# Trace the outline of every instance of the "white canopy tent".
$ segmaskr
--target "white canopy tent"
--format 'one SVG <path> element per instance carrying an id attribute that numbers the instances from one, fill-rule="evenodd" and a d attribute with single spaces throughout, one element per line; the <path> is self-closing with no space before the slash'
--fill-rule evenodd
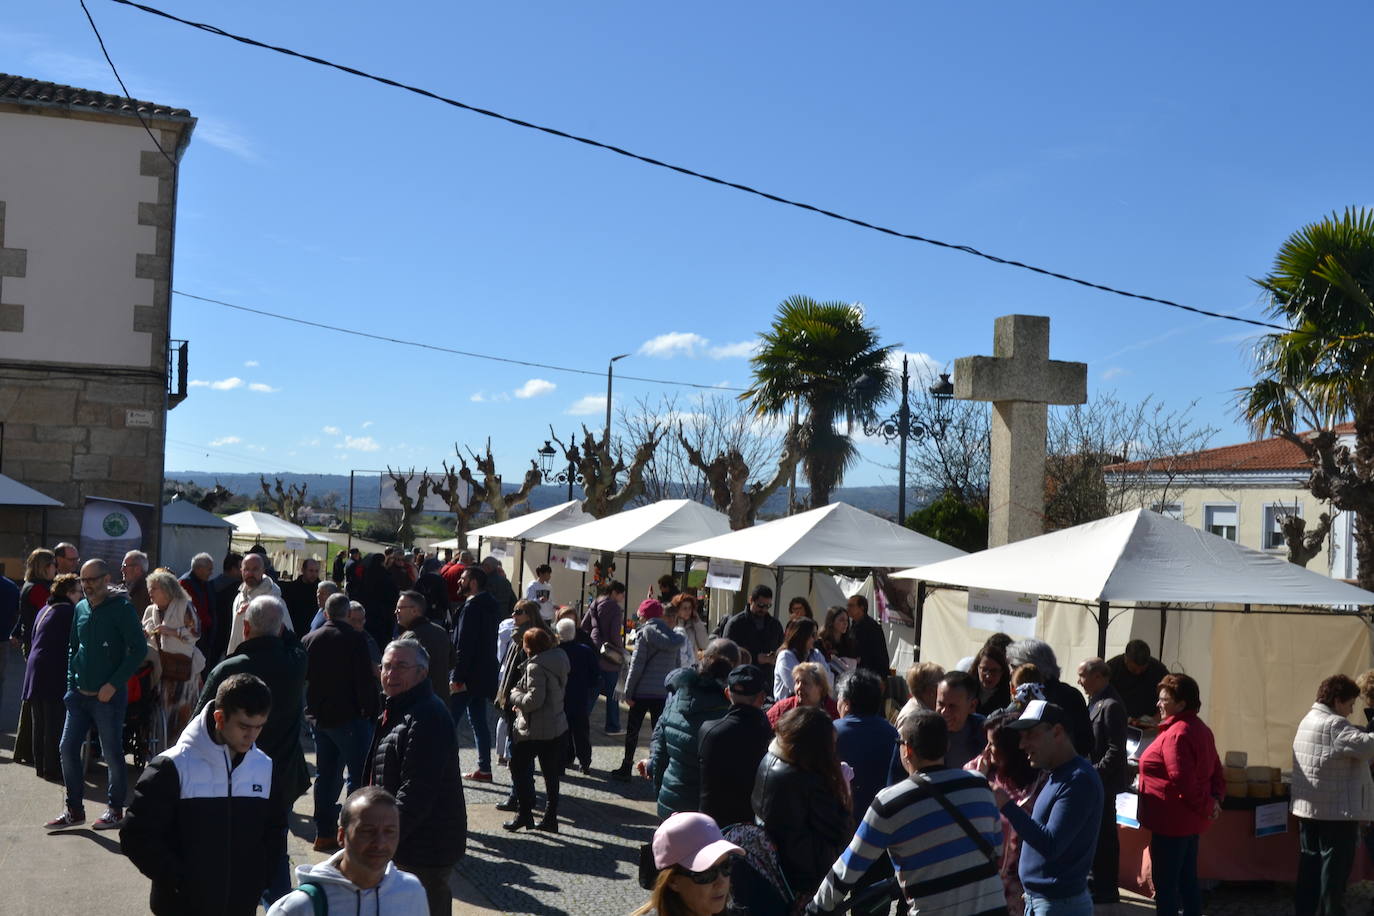
<path id="1" fill-rule="evenodd" d="M 234 528 L 233 524 L 183 499 L 175 499 L 163 506 L 159 563 L 180 575 L 190 569 L 191 561 L 196 554 L 205 552 L 215 559 L 215 571 L 220 570 L 222 560 L 229 549 Z"/>
<path id="2" fill-rule="evenodd" d="M 974 554 L 895 573 L 896 577 L 919 580 L 916 639 L 928 659 L 937 645 L 944 651 L 936 660 L 951 664 L 971 643 L 965 608 L 948 592 L 925 598 L 927 582 L 1039 595 L 1038 636 L 1057 647 L 1067 681 L 1078 658 L 1119 648 L 1128 638 L 1143 637 L 1154 643 L 1162 661 L 1197 678 L 1203 690 L 1204 716 L 1217 735 L 1219 749 L 1248 750 L 1254 762 L 1284 767 L 1296 724 L 1310 704 L 1319 680 L 1340 670 L 1355 676 L 1371 665 L 1370 620 L 1357 606 L 1374 604 L 1374 594 L 1292 564 L 1280 556 L 1248 548 L 1147 510 L 1140 509 Z M 1088 607 L 1096 638 L 1082 626 Z"/>
<path id="3" fill-rule="evenodd" d="M 326 558 L 331 540 L 293 523 L 267 513 L 249 510 L 224 517 L 235 529 L 232 540 L 235 549 L 246 549 L 257 542 L 268 548 L 270 558 L 277 569 L 294 574 L 298 571 L 300 560 L 314 558 L 322 561 Z"/>
<path id="4" fill-rule="evenodd" d="M 501 560 L 508 576 L 521 592 L 525 583 L 534 578 L 533 570 L 541 561 L 527 561 L 525 546 L 528 541 L 594 521 L 594 517 L 581 510 L 582 501 L 572 500 L 477 529 L 468 533 L 470 537 L 477 536 L 479 558 L 484 540 L 491 549 L 502 546 L 502 542 L 518 541 L 520 550 L 514 555 L 507 549 L 499 550 Z M 564 576 L 559 576 L 560 569 L 555 569 L 553 587 L 555 595 L 571 594 L 574 574 L 563 570 Z M 431 545 L 435 549 L 457 549 L 457 538 Z M 536 552 L 536 556 L 542 553 L 545 561 L 552 548 Z"/>
<path id="5" fill-rule="evenodd" d="M 47 545 L 48 541 L 48 508 L 61 508 L 63 503 L 4 474 L 0 474 L 0 509 L 15 511 L 5 513 L 4 525 L 26 534 L 25 540 L 26 544 L 35 528 L 40 532 L 37 546 Z M 6 566 L 6 560 L 14 560 L 14 568 L 21 570 L 17 575 L 21 577 L 25 557 L 17 556 L 12 558 L 0 558 L 0 568 Z M 37 524 L 27 510 L 37 510 Z"/>

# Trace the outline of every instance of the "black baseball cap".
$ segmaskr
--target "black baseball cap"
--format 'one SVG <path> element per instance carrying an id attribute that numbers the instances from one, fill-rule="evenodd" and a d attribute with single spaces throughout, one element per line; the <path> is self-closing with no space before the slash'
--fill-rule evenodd
<path id="1" fill-rule="evenodd" d="M 731 670 L 727 678 L 727 684 L 729 689 L 739 694 L 751 696 L 763 692 L 767 685 L 765 675 L 761 668 L 752 664 L 743 664 Z"/>
<path id="2" fill-rule="evenodd" d="M 1040 724 L 1053 725 L 1057 724 L 1067 726 L 1068 718 L 1064 709 L 1060 706 L 1044 700 L 1032 700 L 1026 707 L 1019 718 L 1013 722 L 1007 723 L 1006 727 L 1016 730 L 1028 730 Z"/>

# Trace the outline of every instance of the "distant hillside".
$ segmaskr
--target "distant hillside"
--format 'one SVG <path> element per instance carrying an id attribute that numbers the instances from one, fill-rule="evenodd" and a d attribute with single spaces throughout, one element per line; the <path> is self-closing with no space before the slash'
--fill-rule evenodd
<path id="1" fill-rule="evenodd" d="M 237 495 L 251 498 L 260 494 L 259 477 L 265 475 L 270 485 L 279 477 L 284 486 L 307 484 L 308 503 L 317 507 L 332 493 L 339 509 L 346 509 L 349 503 L 349 475 L 327 474 L 215 472 L 183 470 L 167 472 L 165 481 L 187 483 L 208 489 L 218 483 Z M 865 487 L 841 487 L 834 491 L 833 499 L 889 519 L 896 519 L 897 488 L 893 486 L 869 486 Z M 353 479 L 355 503 L 359 507 L 376 507 L 382 479 L 375 475 L 358 476 Z M 530 499 L 532 509 L 544 508 L 565 501 L 567 491 L 564 487 L 542 486 L 534 489 Z M 760 514 L 764 519 L 784 516 L 787 505 L 787 489 L 781 487 L 764 505 Z M 908 511 L 914 511 L 932 498 L 916 488 L 908 493 Z M 806 496 L 805 488 L 798 488 L 798 498 L 804 500 Z M 519 488 L 508 483 L 507 492 Z M 575 489 L 574 496 L 580 498 L 581 492 Z"/>

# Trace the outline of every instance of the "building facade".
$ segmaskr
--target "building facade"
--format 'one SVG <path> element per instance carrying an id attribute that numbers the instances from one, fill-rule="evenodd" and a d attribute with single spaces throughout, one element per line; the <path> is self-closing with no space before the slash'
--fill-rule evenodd
<path id="1" fill-rule="evenodd" d="M 167 410 L 184 396 L 186 348 L 170 341 L 170 305 L 178 168 L 196 122 L 189 111 L 0 73 L 0 425 L 0 471 L 62 502 L 62 508 L 47 510 L 47 544 L 40 544 L 43 521 L 37 511 L 0 508 L 0 558 L 13 576 L 23 568 L 13 563 L 35 547 L 79 538 L 84 501 L 97 496 L 161 506 Z M 154 524 L 145 541 L 155 550 L 158 526 Z"/>

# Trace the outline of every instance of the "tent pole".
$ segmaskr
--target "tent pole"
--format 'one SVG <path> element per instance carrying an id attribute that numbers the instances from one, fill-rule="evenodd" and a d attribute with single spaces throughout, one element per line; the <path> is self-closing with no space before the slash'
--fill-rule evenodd
<path id="1" fill-rule="evenodd" d="M 518 559 L 517 570 L 518 577 L 517 584 L 517 595 L 523 594 L 523 563 L 526 543 L 524 539 L 520 539 L 520 544 L 519 561 Z"/>
<path id="2" fill-rule="evenodd" d="M 921 658 L 921 644 L 923 640 L 923 628 L 924 606 L 927 595 L 927 583 L 923 580 L 919 580 L 917 585 L 914 621 L 914 661 L 920 662 Z"/>
<path id="3" fill-rule="evenodd" d="M 1097 654 L 1098 658 L 1104 658 L 1106 654 L 1107 633 L 1110 620 L 1109 617 L 1109 602 L 1105 601 L 1099 602 L 1097 618 L 1098 624 Z"/>
<path id="4" fill-rule="evenodd" d="M 625 577 L 624 582 L 626 589 L 626 600 L 623 608 L 624 618 L 622 625 L 624 630 L 628 632 L 629 608 L 629 604 L 632 599 L 630 591 L 630 569 L 631 555 L 627 550 L 626 557 L 626 563 L 624 573 Z"/>
<path id="5" fill-rule="evenodd" d="M 1159 654 L 1155 657 L 1162 657 L 1166 633 L 1167 617 L 1167 607 L 1160 607 L 1160 614 L 1159 643 L 1157 649 Z"/>

